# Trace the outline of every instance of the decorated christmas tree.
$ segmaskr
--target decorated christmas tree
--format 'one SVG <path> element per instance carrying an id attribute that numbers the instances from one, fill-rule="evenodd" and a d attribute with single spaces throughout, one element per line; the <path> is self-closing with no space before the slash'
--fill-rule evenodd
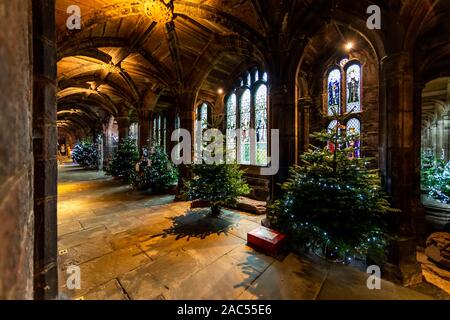
<path id="1" fill-rule="evenodd" d="M 132 185 L 135 190 L 144 191 L 150 189 L 155 193 L 161 193 L 165 192 L 175 185 L 178 180 L 178 171 L 169 159 L 167 154 L 161 146 L 155 146 L 148 157 L 142 156 L 138 164 L 138 166 L 133 178 Z"/>
<path id="2" fill-rule="evenodd" d="M 125 139 L 121 144 L 120 142 L 116 152 L 115 152 L 111 161 L 108 165 L 106 169 L 106 174 L 116 177 L 121 177 L 124 181 L 129 182 L 134 170 L 135 170 L 135 165 L 139 159 L 139 153 L 136 145 L 134 140 L 130 139 Z"/>
<path id="3" fill-rule="evenodd" d="M 428 196 L 438 201 L 446 204 L 450 203 L 450 162 L 446 164 L 442 157 L 438 160 L 435 156 L 433 150 L 429 149 L 422 152 L 421 171 L 421 184 L 422 190 L 428 194 Z"/>
<path id="4" fill-rule="evenodd" d="M 188 195 L 191 200 L 200 200 L 208 202 L 210 205 L 212 214 L 216 215 L 220 214 L 220 208 L 222 207 L 235 205 L 239 196 L 247 194 L 251 191 L 244 178 L 244 171 L 240 169 L 237 164 L 199 164 L 191 166 L 194 178 L 188 182 Z"/>
<path id="5" fill-rule="evenodd" d="M 235 205 L 239 196 L 248 194 L 250 189 L 244 177 L 245 172 L 236 164 L 220 163 L 207 164 L 202 160 L 202 164 L 195 164 L 190 167 L 193 175 L 192 179 L 186 183 L 187 191 L 187 195 L 190 200 L 201 200 L 210 204 L 212 215 L 219 215 L 222 207 Z M 225 160 L 226 156 L 224 144 L 220 148 L 208 151 L 213 159 L 217 153 L 221 154 L 218 158 Z M 218 128 L 222 120 L 220 117 L 212 120 L 210 127 Z M 202 150 L 209 149 L 208 145 L 203 143 Z M 202 153 L 200 150 L 196 150 L 197 156 L 201 157 Z M 214 137 L 210 141 L 212 146 L 214 143 Z"/>
<path id="6" fill-rule="evenodd" d="M 365 256 L 370 248 L 372 252 L 382 252 L 386 243 L 389 214 L 397 210 L 392 209 L 382 188 L 378 171 L 369 169 L 370 159 L 360 157 L 360 136 L 353 132 L 346 132 L 346 128 L 340 124 L 346 120 L 342 117 L 336 116 L 337 125 L 331 130 L 313 134 L 312 138 L 319 143 L 320 147 L 311 146 L 309 150 L 301 156 L 300 164 L 291 168 L 289 179 L 281 186 L 284 191 L 284 195 L 269 208 L 269 219 L 271 225 L 288 234 L 293 241 L 308 249 L 334 260 L 342 261 L 351 259 L 355 256 Z"/>
<path id="7" fill-rule="evenodd" d="M 87 168 L 93 169 L 98 167 L 98 154 L 97 145 L 94 144 L 88 141 L 84 141 L 77 143 L 72 151 L 72 159 L 82 167 Z"/>

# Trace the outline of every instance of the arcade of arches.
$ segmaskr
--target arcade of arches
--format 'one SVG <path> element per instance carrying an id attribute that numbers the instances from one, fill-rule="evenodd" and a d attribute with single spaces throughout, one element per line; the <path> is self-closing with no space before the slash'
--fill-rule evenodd
<path id="1" fill-rule="evenodd" d="M 436 267 L 417 259 L 416 248 L 425 248 L 425 240 L 439 225 L 429 223 L 427 206 L 423 205 L 420 181 L 421 149 L 428 149 L 450 161 L 450 2 L 446 0 L 300 0 L 296 1 L 220 0 L 173 0 L 173 17 L 164 22 L 156 22 L 143 12 L 141 1 L 121 0 L 9 0 L 0 4 L 0 92 L 4 98 L 0 124 L 0 298 L 55 299 L 64 286 L 60 273 L 64 266 L 64 255 L 74 255 L 92 286 L 82 293 L 98 298 L 113 298 L 119 293 L 127 298 L 187 297 L 163 282 L 173 276 L 180 284 L 202 283 L 202 273 L 217 285 L 236 283 L 225 298 L 340 298 L 333 294 L 332 280 L 326 282 L 314 273 L 306 281 L 312 281 L 310 288 L 325 283 L 318 292 L 294 296 L 284 286 L 303 282 L 293 278 L 291 270 L 298 263 L 305 268 L 314 268 L 291 254 L 283 261 L 274 261 L 254 252 L 247 252 L 256 262 L 248 266 L 256 275 L 245 275 L 239 266 L 244 253 L 246 232 L 261 223 L 262 217 L 228 210 L 222 223 L 239 220 L 240 224 L 225 240 L 196 238 L 185 246 L 159 243 L 142 236 L 143 223 L 167 228 L 166 221 L 186 211 L 186 203 L 173 201 L 173 196 L 144 197 L 98 172 L 84 171 L 66 163 L 58 163 L 57 146 L 63 144 L 72 148 L 77 141 L 102 137 L 102 155 L 105 165 L 119 142 L 131 136 L 141 150 L 156 139 L 169 153 L 175 146 L 170 134 L 178 127 L 194 133 L 196 124 L 220 117 L 227 137 L 238 128 L 244 133 L 254 128 L 255 135 L 231 136 L 226 145 L 234 150 L 239 138 L 240 148 L 232 155 L 244 169 L 252 190 L 249 197 L 258 201 L 271 201 L 280 195 L 280 184 L 287 179 L 289 169 L 308 148 L 310 132 L 335 127 L 329 116 L 332 112 L 352 114 L 346 125 L 363 136 L 363 143 L 354 156 L 374 158 L 393 206 L 401 210 L 401 237 L 394 246 L 396 251 L 391 264 L 399 286 L 425 287 L 426 273 Z M 261 176 L 261 169 L 269 164 L 271 148 L 270 129 L 279 129 L 279 171 L 273 176 Z M 374 4 L 381 7 L 382 28 L 371 30 L 366 25 L 368 7 Z M 67 29 L 67 8 L 74 4 L 81 8 L 81 29 Z M 208 272 L 205 256 L 219 269 L 230 259 L 230 279 L 220 280 Z M 439 281 L 434 287 L 443 296 L 450 280 L 448 271 L 441 271 Z M 395 298 L 420 298 L 422 293 L 398 287 Z M 163 271 L 168 264 L 176 266 L 180 259 L 184 264 L 172 273 Z M 448 212 L 439 217 L 443 229 L 450 219 Z M 291 281 L 275 281 L 279 271 Z M 101 273 L 94 272 L 103 265 L 115 266 Z M 161 258 L 160 248 L 172 251 Z M 182 167 L 181 176 L 188 177 L 189 170 Z M 114 264 L 122 259 L 128 259 L 126 265 Z M 220 248 L 213 245 L 214 241 L 224 241 Z M 249 152 L 252 148 L 257 151 L 253 160 Z M 330 271 L 328 277 L 342 273 Z M 203 297 L 215 298 L 202 291 Z M 219 232 L 208 237 L 222 237 Z"/>

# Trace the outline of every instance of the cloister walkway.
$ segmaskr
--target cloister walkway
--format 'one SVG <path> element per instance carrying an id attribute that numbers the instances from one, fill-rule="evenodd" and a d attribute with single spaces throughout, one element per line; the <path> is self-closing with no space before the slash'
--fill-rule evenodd
<path id="1" fill-rule="evenodd" d="M 383 281 L 381 290 L 368 290 L 366 284 L 368 275 L 352 267 L 332 265 L 316 257 L 302 257 L 292 254 L 276 259 L 261 254 L 246 246 L 246 233 L 260 225 L 262 217 L 226 209 L 220 217 L 211 217 L 205 209 L 191 211 L 189 202 L 174 202 L 173 196 L 155 196 L 134 192 L 127 186 L 99 172 L 84 170 L 74 165 L 65 163 L 59 167 L 58 204 L 58 239 L 60 296 L 72 299 L 274 299 L 427 299 L 429 296 Z M 71 290 L 67 289 L 67 266 L 79 265 L 81 272 L 81 290 Z"/>

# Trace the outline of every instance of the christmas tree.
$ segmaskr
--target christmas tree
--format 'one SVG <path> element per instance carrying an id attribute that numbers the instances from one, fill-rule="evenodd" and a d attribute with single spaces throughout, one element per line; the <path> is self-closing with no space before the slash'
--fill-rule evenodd
<path id="1" fill-rule="evenodd" d="M 121 177 L 124 181 L 129 182 L 134 170 L 135 166 L 139 159 L 139 153 L 136 145 L 134 140 L 130 139 L 126 139 L 121 143 L 120 142 L 117 151 L 115 152 L 111 161 L 108 165 L 106 169 L 106 174 L 116 177 Z"/>
<path id="2" fill-rule="evenodd" d="M 429 149 L 430 150 L 426 150 L 422 153 L 421 172 L 421 186 L 424 191 L 428 194 L 428 196 L 438 201 L 446 204 L 450 203 L 450 162 L 446 164 L 443 158 L 437 159 L 434 155 L 433 151 Z"/>
<path id="3" fill-rule="evenodd" d="M 142 156 L 137 169 L 134 175 L 132 185 L 134 190 L 145 191 L 151 188 L 154 193 L 160 193 L 165 192 L 171 188 L 178 180 L 178 172 L 176 168 L 169 159 L 167 154 L 161 146 L 155 146 L 149 157 Z"/>
<path id="4" fill-rule="evenodd" d="M 72 151 L 72 156 L 73 160 L 81 166 L 81 167 L 94 169 L 98 167 L 98 154 L 97 145 L 92 143 L 88 141 L 83 141 L 78 143 L 77 143 Z"/>
<path id="5" fill-rule="evenodd" d="M 357 157 L 360 153 L 359 147 L 360 138 L 358 134 L 353 132 L 346 132 L 346 128 L 339 124 L 345 121 L 344 117 L 335 116 L 338 123 L 334 129 L 313 134 L 312 138 L 322 145 L 322 147 L 311 146 L 309 150 L 302 155 L 300 165 L 291 168 L 289 179 L 281 186 L 285 194 L 269 208 L 269 220 L 273 226 L 289 235 L 294 242 L 301 244 L 304 248 L 319 252 L 328 258 L 341 261 L 351 259 L 355 256 L 366 256 L 368 249 L 382 251 L 386 243 L 388 214 L 397 210 L 392 209 L 382 188 L 378 171 L 369 169 L 369 159 Z"/>
<path id="6" fill-rule="evenodd" d="M 188 195 L 191 200 L 200 200 L 208 202 L 210 205 L 212 214 L 216 215 L 220 214 L 220 208 L 222 207 L 235 205 L 238 197 L 249 193 L 250 189 L 244 178 L 244 171 L 236 164 L 196 164 L 191 167 L 194 178 L 187 183 L 188 191 Z"/>
<path id="7" fill-rule="evenodd" d="M 238 197 L 249 193 L 250 189 L 244 177 L 245 172 L 236 164 L 221 163 L 219 160 L 211 164 L 207 163 L 195 164 L 190 167 L 194 178 L 186 183 L 187 190 L 186 194 L 189 199 L 194 200 L 201 200 L 210 204 L 212 215 L 219 215 L 221 207 L 230 206 L 234 206 L 237 202 Z M 202 150 L 208 150 L 210 154 L 211 158 L 215 158 L 216 154 L 221 154 L 218 158 L 227 160 L 224 145 L 211 151 L 209 146 L 202 142 Z M 212 119 L 210 127 L 217 128 L 222 121 L 221 117 L 217 117 Z M 210 146 L 215 145 L 215 137 L 210 137 Z M 199 157 L 204 153 L 200 150 L 196 150 L 197 156 Z"/>

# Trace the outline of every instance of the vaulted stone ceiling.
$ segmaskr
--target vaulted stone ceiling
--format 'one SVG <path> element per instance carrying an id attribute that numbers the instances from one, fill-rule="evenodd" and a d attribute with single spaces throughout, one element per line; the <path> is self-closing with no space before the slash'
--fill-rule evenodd
<path id="1" fill-rule="evenodd" d="M 393 47 L 421 44 L 416 55 L 427 57 L 429 52 L 438 50 L 443 58 L 450 53 L 450 46 L 448 41 L 450 0 L 392 0 L 388 1 L 350 0 L 174 0 L 174 21 L 165 25 L 155 23 L 144 14 L 140 0 L 56 0 L 56 14 L 58 47 L 58 113 L 60 127 L 86 128 L 105 119 L 107 115 L 135 114 L 135 109 L 152 107 L 148 101 L 158 101 L 156 108 L 162 109 L 176 106 L 175 96 L 185 91 L 195 91 L 200 99 L 216 100 L 218 89 L 231 87 L 233 79 L 248 66 L 256 64 L 264 67 L 277 78 L 283 77 L 283 71 L 270 64 L 281 59 L 305 62 L 305 73 L 336 47 L 337 36 L 347 35 L 346 30 L 362 37 L 373 46 L 379 58 Z M 366 9 L 370 4 L 379 4 L 384 12 L 384 19 L 391 24 L 378 32 L 365 29 Z M 66 26 L 67 8 L 75 4 L 81 8 L 81 30 L 69 31 Z M 445 30 L 447 39 L 437 35 L 436 29 Z M 443 68 L 442 64 L 436 63 L 433 68 Z M 392 37 L 393 29 L 398 37 Z"/>

